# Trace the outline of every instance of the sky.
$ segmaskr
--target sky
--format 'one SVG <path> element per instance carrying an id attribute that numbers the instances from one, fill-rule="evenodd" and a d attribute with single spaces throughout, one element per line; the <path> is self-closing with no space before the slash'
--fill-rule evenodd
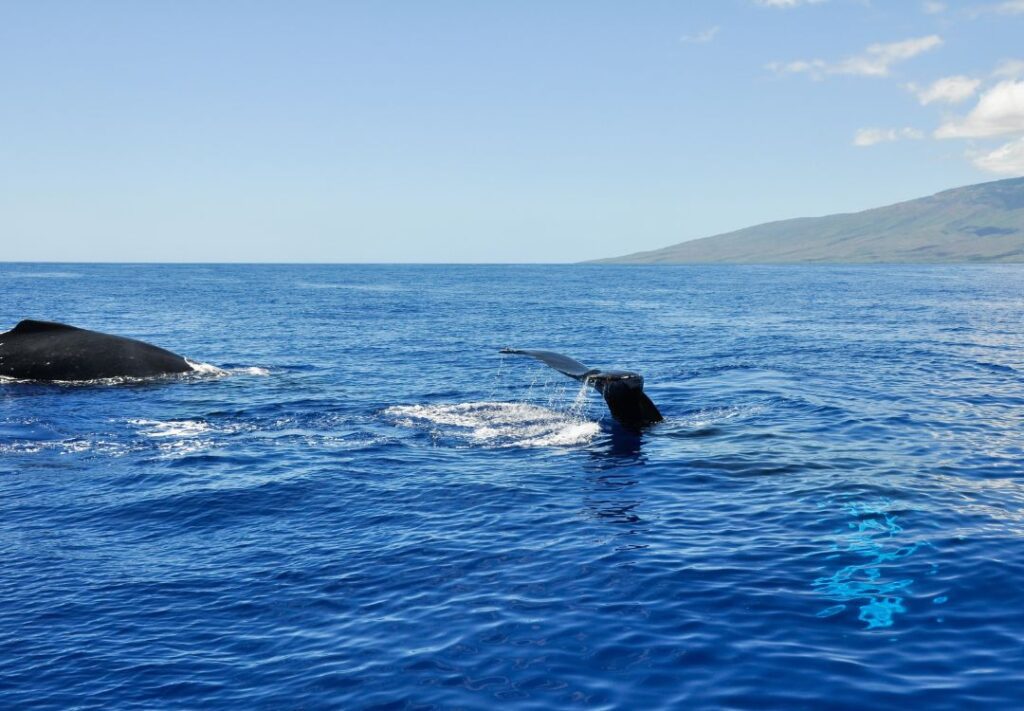
<path id="1" fill-rule="evenodd" d="M 1024 175 L 1024 0 L 934 1 L 900 0 L 579 0 L 331 0 L 122 0 L 0 0 L 0 260 L 132 262 L 572 262 L 655 248 L 773 220 L 862 210 L 977 182 Z"/>

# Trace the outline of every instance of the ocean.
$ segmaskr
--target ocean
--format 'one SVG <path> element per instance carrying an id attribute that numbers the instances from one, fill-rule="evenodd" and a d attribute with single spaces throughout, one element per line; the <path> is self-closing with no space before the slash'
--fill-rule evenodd
<path id="1" fill-rule="evenodd" d="M 1024 266 L 696 266 L 692 267 L 0 264 L 0 331 L 25 318 L 55 320 L 153 342 L 205 366 L 195 375 L 138 382 L 68 385 L 0 382 L 0 707 L 25 709 L 688 708 L 1020 708 L 1024 703 Z M 666 420 L 638 434 L 619 428 L 596 393 L 530 359 L 497 353 L 504 346 L 555 349 L 592 366 L 638 370 Z"/>

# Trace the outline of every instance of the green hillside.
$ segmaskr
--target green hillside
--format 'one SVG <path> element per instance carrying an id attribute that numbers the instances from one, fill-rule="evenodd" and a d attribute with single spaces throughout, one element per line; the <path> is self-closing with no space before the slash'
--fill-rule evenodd
<path id="1" fill-rule="evenodd" d="M 648 251 L 598 261 L 604 263 L 633 264 L 737 263 L 925 263 L 1024 262 L 1024 177 L 952 189 L 927 197 L 855 213 L 777 221 Z"/>

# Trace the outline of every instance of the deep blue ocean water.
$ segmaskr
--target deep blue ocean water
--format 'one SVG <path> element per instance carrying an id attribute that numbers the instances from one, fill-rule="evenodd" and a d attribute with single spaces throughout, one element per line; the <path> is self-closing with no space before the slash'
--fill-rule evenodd
<path id="1" fill-rule="evenodd" d="M 151 341 L 218 369 L 196 376 L 155 382 L 68 386 L 0 382 L 0 706 L 7 708 L 618 708 L 1020 708 L 1024 703 L 1024 267 L 186 266 L 0 265 L 0 332 L 25 317 L 56 320 Z M 593 366 L 637 369 L 667 420 L 637 436 L 617 427 L 598 396 L 534 361 L 496 353 L 505 345 L 559 350 Z"/>

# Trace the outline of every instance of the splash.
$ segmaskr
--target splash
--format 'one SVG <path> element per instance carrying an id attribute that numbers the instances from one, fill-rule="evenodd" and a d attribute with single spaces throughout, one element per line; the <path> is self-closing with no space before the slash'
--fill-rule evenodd
<path id="1" fill-rule="evenodd" d="M 195 362 L 186 358 L 185 360 L 188 365 L 193 368 L 192 377 L 203 376 L 222 377 L 229 374 L 229 371 L 220 368 L 211 364 L 200 362 Z"/>
<path id="2" fill-rule="evenodd" d="M 185 358 L 186 362 L 193 368 L 193 372 L 184 375 L 194 377 L 222 377 L 235 375 L 266 376 L 270 376 L 270 370 L 266 368 L 255 366 L 242 366 L 226 368 L 221 368 L 211 364 L 200 362 L 195 362 Z"/>
<path id="3" fill-rule="evenodd" d="M 569 408 L 569 412 L 570 416 L 579 419 L 585 418 L 588 406 L 589 384 L 588 379 L 584 378 L 576 394 L 572 403 Z"/>

